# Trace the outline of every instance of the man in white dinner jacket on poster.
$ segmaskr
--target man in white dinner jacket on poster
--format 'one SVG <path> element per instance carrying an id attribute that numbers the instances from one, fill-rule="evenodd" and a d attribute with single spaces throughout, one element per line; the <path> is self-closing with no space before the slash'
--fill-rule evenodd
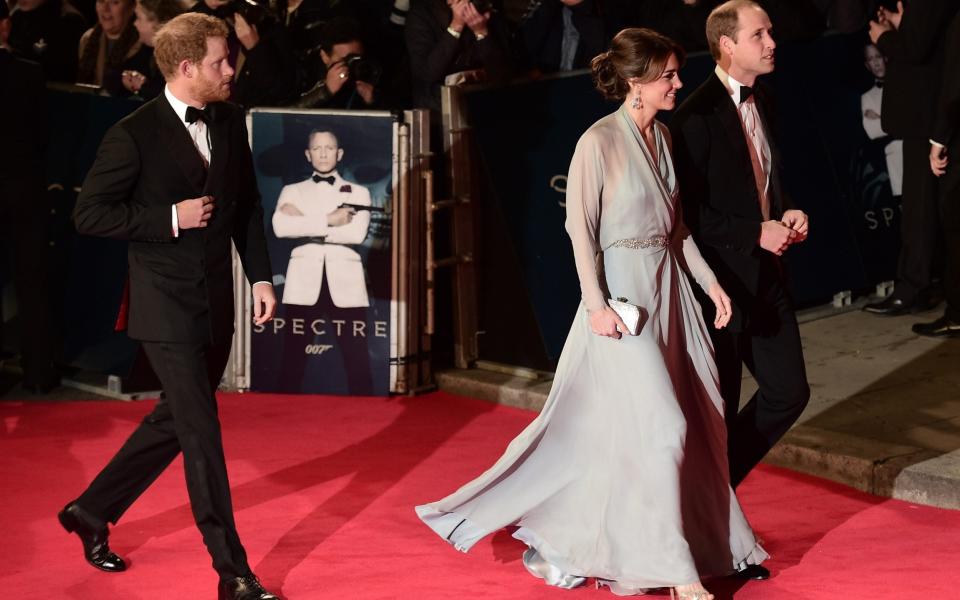
<path id="1" fill-rule="evenodd" d="M 315 171 L 304 181 L 283 186 L 272 220 L 274 231 L 278 238 L 305 238 L 305 243 L 292 250 L 287 270 L 282 300 L 284 304 L 311 306 L 316 304 L 320 296 L 325 274 L 331 300 L 337 308 L 369 307 L 363 263 L 359 254 L 348 246 L 361 244 L 367 235 L 371 212 L 341 205 L 371 206 L 370 193 L 366 187 L 344 180 L 337 171 L 337 165 L 342 159 L 344 153 L 334 132 L 321 129 L 310 131 L 305 157 Z"/>

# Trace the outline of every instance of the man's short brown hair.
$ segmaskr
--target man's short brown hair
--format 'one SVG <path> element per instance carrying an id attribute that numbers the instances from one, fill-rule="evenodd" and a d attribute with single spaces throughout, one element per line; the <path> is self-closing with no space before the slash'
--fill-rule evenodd
<path id="1" fill-rule="evenodd" d="M 229 34 L 229 29 L 225 22 L 215 17 L 198 13 L 186 13 L 175 17 L 161 27 L 156 34 L 154 40 L 154 56 L 159 69 L 167 80 L 173 79 L 176 75 L 179 64 L 184 60 L 198 65 L 207 54 L 207 38 L 221 37 L 226 38 Z"/>
<path id="2" fill-rule="evenodd" d="M 751 0 L 730 0 L 713 9 L 706 22 L 706 36 L 711 54 L 716 61 L 720 61 L 721 55 L 719 43 L 722 36 L 727 36 L 736 41 L 736 34 L 739 26 L 738 17 L 740 9 L 752 8 L 762 10 L 762 6 Z"/>

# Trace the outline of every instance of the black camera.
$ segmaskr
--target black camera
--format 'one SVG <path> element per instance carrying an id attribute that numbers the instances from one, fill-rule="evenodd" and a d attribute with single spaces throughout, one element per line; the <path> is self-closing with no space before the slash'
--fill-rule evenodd
<path id="1" fill-rule="evenodd" d="M 477 11 L 481 14 L 485 14 L 494 10 L 491 0 L 469 0 L 474 6 Z"/>
<path id="2" fill-rule="evenodd" d="M 254 26 L 260 25 L 267 17 L 270 13 L 269 8 L 253 0 L 231 0 L 229 3 L 217 10 L 217 16 L 223 18 L 236 14 L 240 14 L 247 23 Z"/>
<path id="3" fill-rule="evenodd" d="M 349 54 L 342 60 L 343 64 L 347 67 L 351 80 L 365 82 L 375 86 L 378 83 L 382 73 L 382 68 L 377 62 L 367 58 L 358 54 Z"/>

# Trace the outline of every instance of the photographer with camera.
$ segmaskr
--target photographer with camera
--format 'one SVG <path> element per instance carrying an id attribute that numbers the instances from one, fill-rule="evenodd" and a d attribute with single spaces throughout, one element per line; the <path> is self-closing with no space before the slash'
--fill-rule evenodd
<path id="1" fill-rule="evenodd" d="M 231 27 L 228 40 L 229 62 L 236 72 L 230 100 L 248 108 L 256 106 L 279 106 L 294 96 L 296 88 L 296 61 L 282 25 L 266 6 L 253 0 L 200 0 L 189 10 L 223 19 Z"/>
<path id="2" fill-rule="evenodd" d="M 505 80 L 512 70 L 509 55 L 509 47 L 502 23 L 495 6 L 488 0 L 423 0 L 412 5 L 406 21 L 406 41 L 411 63 L 413 80 L 413 101 L 415 107 L 432 109 L 435 118 L 440 117 L 440 88 L 449 74 L 482 69 L 488 80 Z"/>
<path id="3" fill-rule="evenodd" d="M 376 88 L 382 73 L 381 65 L 366 56 L 358 22 L 347 17 L 335 17 L 324 24 L 320 31 L 319 54 L 322 65 L 316 84 L 290 105 L 300 108 L 316 108 L 369 109 L 378 106 Z"/>

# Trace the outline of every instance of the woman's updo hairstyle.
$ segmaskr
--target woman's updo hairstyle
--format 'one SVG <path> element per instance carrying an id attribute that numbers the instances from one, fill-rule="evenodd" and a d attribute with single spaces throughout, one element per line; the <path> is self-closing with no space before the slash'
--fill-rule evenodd
<path id="1" fill-rule="evenodd" d="M 661 75 L 665 69 L 671 55 L 676 55 L 681 66 L 685 60 L 685 52 L 682 47 L 671 39 L 655 31 L 645 28 L 628 28 L 619 32 L 612 40 L 610 49 L 592 59 L 591 68 L 595 87 L 608 100 L 623 101 L 629 92 L 628 80 L 636 79 L 641 83 L 652 81 Z"/>

